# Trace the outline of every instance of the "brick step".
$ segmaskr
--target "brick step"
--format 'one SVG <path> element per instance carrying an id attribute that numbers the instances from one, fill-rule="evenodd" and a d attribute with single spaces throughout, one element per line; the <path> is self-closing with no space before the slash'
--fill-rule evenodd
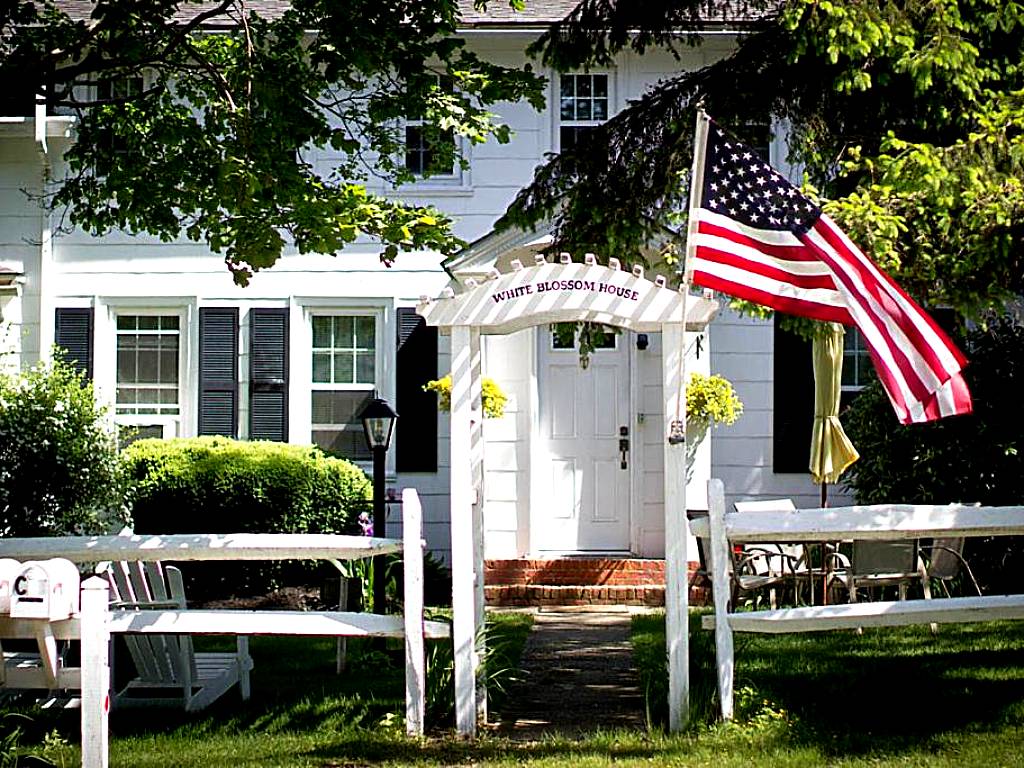
<path id="1" fill-rule="evenodd" d="M 638 558 L 573 557 L 554 559 L 524 559 L 488 560 L 485 564 L 485 583 L 489 586 L 652 586 L 665 586 L 664 561 Z"/>
<path id="2" fill-rule="evenodd" d="M 488 584 L 485 588 L 486 604 L 492 606 L 576 606 L 599 605 L 635 605 L 656 607 L 665 605 L 665 586 L 648 585 L 644 586 L 610 586 L 606 585 L 578 586 L 506 585 L 492 586 Z"/>

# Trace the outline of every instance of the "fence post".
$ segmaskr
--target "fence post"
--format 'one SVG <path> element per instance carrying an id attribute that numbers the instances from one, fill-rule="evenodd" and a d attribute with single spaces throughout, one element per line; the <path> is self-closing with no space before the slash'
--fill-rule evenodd
<path id="1" fill-rule="evenodd" d="M 423 547 L 422 534 L 422 509 L 416 489 L 407 488 L 402 490 L 403 528 L 404 598 L 404 625 L 406 668 L 406 728 L 409 735 L 422 736 L 424 732 L 426 675 L 425 656 Z"/>
<path id="2" fill-rule="evenodd" d="M 80 620 L 81 640 L 81 710 L 82 762 L 83 768 L 108 768 L 108 721 L 110 701 L 109 633 L 109 584 L 101 577 L 91 577 L 82 584 Z"/>
<path id="3" fill-rule="evenodd" d="M 725 528 L 725 511 L 724 486 L 720 479 L 710 479 L 708 485 L 709 521 L 711 538 L 709 552 L 712 575 L 712 588 L 715 616 L 716 661 L 722 718 L 727 721 L 733 719 L 733 686 L 734 664 L 733 635 L 728 617 L 730 592 L 730 577 L 727 569 L 730 558 L 729 545 Z"/>

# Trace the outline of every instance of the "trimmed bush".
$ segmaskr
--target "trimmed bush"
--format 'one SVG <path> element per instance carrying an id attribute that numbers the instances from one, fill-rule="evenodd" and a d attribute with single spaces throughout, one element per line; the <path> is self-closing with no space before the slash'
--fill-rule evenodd
<path id="1" fill-rule="evenodd" d="M 217 436 L 168 440 L 139 440 L 126 449 L 125 456 L 134 487 L 133 524 L 137 533 L 163 534 L 182 533 L 360 533 L 356 517 L 368 507 L 373 488 L 363 471 L 350 462 L 328 456 L 315 447 L 258 441 L 242 442 Z M 215 597 L 256 593 L 287 583 L 307 582 L 312 575 L 308 568 L 300 570 L 258 562 L 245 567 L 240 564 L 187 565 L 190 596 Z"/>
<path id="2" fill-rule="evenodd" d="M 49 536 L 107 532 L 125 524 L 124 476 L 113 433 L 108 430 L 103 409 L 97 407 L 91 383 L 60 359 L 11 375 L 0 374 L 0 536 Z"/>
<path id="3" fill-rule="evenodd" d="M 957 502 L 991 505 L 1019 505 L 1024 503 L 1024 412 L 1019 401 L 1024 378 L 1024 329 L 1008 318 L 996 320 L 968 333 L 964 347 L 969 363 L 963 374 L 972 394 L 974 413 L 911 426 L 899 425 L 887 398 L 877 381 L 862 391 L 842 416 L 843 425 L 862 457 L 845 473 L 844 482 L 854 491 L 859 504 L 891 502 L 938 504 Z M 967 541 L 967 558 L 986 591 L 1018 593 L 1024 591 L 1024 542 L 1016 536 Z"/>

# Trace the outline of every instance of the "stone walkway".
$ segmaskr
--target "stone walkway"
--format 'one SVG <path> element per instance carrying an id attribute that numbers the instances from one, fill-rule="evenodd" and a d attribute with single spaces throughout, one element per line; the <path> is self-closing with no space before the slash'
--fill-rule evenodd
<path id="1" fill-rule="evenodd" d="M 536 614 L 534 624 L 525 646 L 522 662 L 523 680 L 512 686 L 500 717 L 498 732 L 515 739 L 534 740 L 546 734 L 576 735 L 582 732 L 619 728 L 642 729 L 646 727 L 643 698 L 633 661 L 630 639 L 630 611 L 624 607 L 607 606 L 602 610 L 542 609 Z"/>

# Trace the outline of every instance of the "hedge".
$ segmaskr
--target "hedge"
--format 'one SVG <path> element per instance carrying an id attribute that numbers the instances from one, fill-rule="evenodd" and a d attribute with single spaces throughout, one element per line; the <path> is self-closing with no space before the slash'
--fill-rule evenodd
<path id="1" fill-rule="evenodd" d="M 139 534 L 216 533 L 330 533 L 359 534 L 358 515 L 368 509 L 373 487 L 363 471 L 348 461 L 327 456 L 316 447 L 259 441 L 245 442 L 219 437 L 203 437 L 166 440 L 139 440 L 124 450 L 133 489 L 133 528 Z M 240 564 L 187 565 L 190 596 L 214 597 L 257 593 L 298 579 L 309 580 L 311 570 L 257 563 L 245 568 Z"/>

